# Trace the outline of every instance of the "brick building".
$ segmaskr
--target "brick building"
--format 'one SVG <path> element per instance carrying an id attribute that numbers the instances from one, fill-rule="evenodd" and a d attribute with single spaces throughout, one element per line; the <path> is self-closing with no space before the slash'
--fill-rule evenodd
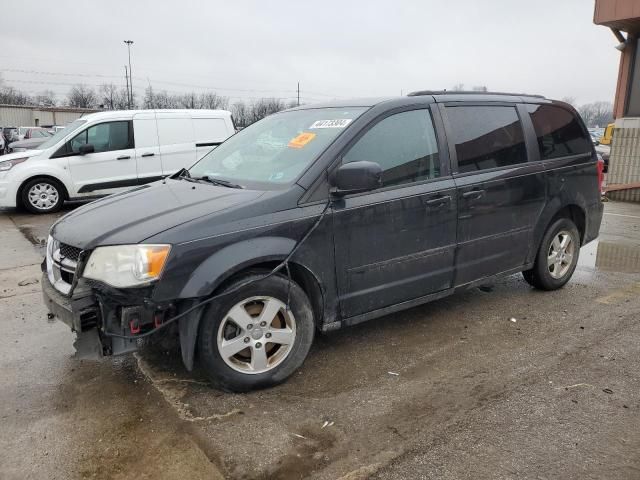
<path id="1" fill-rule="evenodd" d="M 640 47 L 639 43 L 640 33 L 640 0 L 596 0 L 595 4 L 594 23 L 610 28 L 613 34 L 612 43 L 621 53 L 614 106 L 614 115 L 616 126 L 611 148 L 609 170 L 607 183 L 615 189 L 608 194 L 613 200 L 640 201 Z"/>

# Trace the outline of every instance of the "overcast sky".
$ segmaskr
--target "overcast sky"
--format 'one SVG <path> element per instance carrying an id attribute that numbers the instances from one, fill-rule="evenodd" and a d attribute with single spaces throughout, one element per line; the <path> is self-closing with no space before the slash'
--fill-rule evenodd
<path id="1" fill-rule="evenodd" d="M 157 89 L 177 92 L 213 90 L 236 99 L 269 96 L 295 98 L 296 82 L 300 81 L 303 102 L 310 103 L 340 97 L 397 95 L 419 89 L 443 89 L 461 83 L 468 87 L 485 84 L 491 90 L 536 93 L 554 98 L 575 97 L 580 104 L 598 100 L 613 101 L 619 56 L 614 36 L 607 28 L 593 25 L 594 0 L 495 0 L 331 1 L 171 1 L 111 0 L 100 3 L 90 0 L 44 2 L 23 0 L 6 9 L 0 29 L 0 71 L 5 83 L 32 93 L 48 88 L 63 96 L 75 82 L 95 86 L 108 81 L 124 85 L 124 66 L 128 55 L 123 40 L 132 39 L 133 88 L 140 97 L 149 82 Z"/>

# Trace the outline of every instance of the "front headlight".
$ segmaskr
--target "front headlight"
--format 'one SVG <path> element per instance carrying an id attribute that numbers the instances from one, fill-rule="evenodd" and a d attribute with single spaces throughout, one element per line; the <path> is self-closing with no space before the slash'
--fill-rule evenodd
<path id="1" fill-rule="evenodd" d="M 11 169 L 12 167 L 25 161 L 29 158 L 27 157 L 23 157 L 25 158 L 21 158 L 10 160 L 4 161 L 0 161 L 0 171 L 7 171 Z"/>
<path id="2" fill-rule="evenodd" d="M 97 280 L 118 288 L 141 286 L 157 280 L 161 274 L 170 250 L 170 245 L 141 245 L 127 245 L 98 247 L 92 253 L 84 269 L 83 276 L 90 279 Z"/>

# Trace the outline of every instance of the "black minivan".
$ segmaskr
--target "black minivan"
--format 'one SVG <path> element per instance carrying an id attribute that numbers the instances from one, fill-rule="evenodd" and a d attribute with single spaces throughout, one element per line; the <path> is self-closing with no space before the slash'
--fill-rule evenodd
<path id="1" fill-rule="evenodd" d="M 159 331 L 178 334 L 184 365 L 191 371 L 196 357 L 215 385 L 235 392 L 270 386 L 285 380 L 304 362 L 316 333 L 338 329 L 437 299 L 518 271 L 533 286 L 547 291 L 562 287 L 574 273 L 581 246 L 597 237 L 603 213 L 600 192 L 602 171 L 585 126 L 571 105 L 531 95 L 421 91 L 402 98 L 357 100 L 299 107 L 267 117 L 234 135 L 191 167 L 159 181 L 82 206 L 61 219 L 51 228 L 43 270 L 43 295 L 49 311 L 70 326 L 78 335 L 76 346 L 82 352 L 97 351 L 107 356 L 135 351 L 146 337 L 156 338 Z"/>

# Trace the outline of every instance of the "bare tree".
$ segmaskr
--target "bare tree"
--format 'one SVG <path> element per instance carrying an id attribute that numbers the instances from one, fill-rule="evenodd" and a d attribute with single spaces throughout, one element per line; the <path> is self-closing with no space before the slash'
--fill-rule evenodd
<path id="1" fill-rule="evenodd" d="M 207 92 L 200 95 L 199 100 L 200 108 L 209 109 L 229 109 L 229 98 L 227 97 L 217 95 L 215 92 Z"/>
<path id="2" fill-rule="evenodd" d="M 51 107 L 56 105 L 56 93 L 50 90 L 44 90 L 39 94 L 34 97 L 34 103 L 39 106 Z"/>
<path id="3" fill-rule="evenodd" d="M 274 98 L 263 98 L 256 101 L 250 106 L 248 118 L 249 123 L 253 123 L 269 115 L 285 109 L 287 107 L 282 100 Z"/>
<path id="4" fill-rule="evenodd" d="M 238 101 L 232 105 L 231 110 L 234 122 L 236 127 L 243 128 L 249 124 L 247 104 L 241 101 Z"/>
<path id="5" fill-rule="evenodd" d="M 566 97 L 562 97 L 561 100 L 562 101 L 571 105 L 575 107 L 576 105 L 576 98 L 572 96 L 564 96 Z"/>
<path id="6" fill-rule="evenodd" d="M 604 127 L 609 123 L 613 122 L 613 105 L 609 102 L 599 101 L 579 106 L 578 110 L 581 116 L 588 127 Z"/>
<path id="7" fill-rule="evenodd" d="M 21 105 L 30 105 L 33 101 L 30 96 L 18 90 L 13 87 L 0 85 L 0 104 Z"/>
<path id="8" fill-rule="evenodd" d="M 178 96 L 177 101 L 178 105 L 182 108 L 191 109 L 200 108 L 198 107 L 196 94 L 193 92 Z"/>
<path id="9" fill-rule="evenodd" d="M 93 89 L 82 84 L 79 84 L 72 87 L 67 96 L 69 105 L 73 107 L 84 108 L 94 108 L 97 104 L 97 98 L 96 94 Z"/>
<path id="10" fill-rule="evenodd" d="M 483 92 L 487 92 L 488 90 L 487 86 L 482 85 L 480 86 L 473 86 L 472 89 L 474 91 Z"/>
<path id="11" fill-rule="evenodd" d="M 464 84 L 462 83 L 457 83 L 459 84 L 455 84 L 451 89 L 451 91 L 464 91 Z"/>

